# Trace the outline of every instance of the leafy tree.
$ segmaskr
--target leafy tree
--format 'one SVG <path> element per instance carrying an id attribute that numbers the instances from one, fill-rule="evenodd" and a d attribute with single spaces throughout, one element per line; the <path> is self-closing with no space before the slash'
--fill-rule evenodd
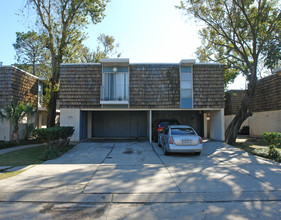
<path id="1" fill-rule="evenodd" d="M 281 27 L 279 27 L 279 31 L 278 31 L 274 34 L 273 38 L 266 42 L 266 46 L 264 52 L 263 50 L 263 54 L 265 57 L 265 61 L 264 65 L 272 70 L 281 67 Z"/>
<path id="2" fill-rule="evenodd" d="M 212 61 L 216 61 L 225 64 L 227 68 L 225 79 L 230 80 L 234 79 L 237 74 L 241 73 L 247 77 L 248 83 L 248 88 L 237 114 L 226 130 L 226 142 L 230 144 L 235 143 L 240 127 L 245 120 L 253 114 L 249 109 L 249 104 L 254 95 L 257 81 L 258 64 L 264 50 L 266 52 L 266 42 L 270 41 L 273 37 L 280 24 L 280 11 L 277 7 L 278 1 L 274 0 L 210 0 L 206 1 L 202 0 L 185 0 L 177 7 L 183 10 L 188 14 L 193 16 L 198 20 L 204 23 L 205 27 L 200 32 L 202 39 L 202 45 L 197 51 L 199 58 L 203 58 Z"/>
<path id="3" fill-rule="evenodd" d="M 12 102 L 12 103 L 5 106 L 4 107 L 4 108 L 0 110 L 0 119 L 7 119 L 10 121 L 13 126 L 13 135 L 12 137 L 13 141 L 18 142 L 19 142 L 19 125 L 20 121 L 26 116 L 35 114 L 35 110 L 34 110 L 32 105 L 30 104 L 26 104 L 18 102 Z"/>
<path id="4" fill-rule="evenodd" d="M 42 0 L 27 0 L 28 5 L 36 11 L 38 17 L 37 24 L 46 38 L 46 48 L 50 51 L 51 59 L 51 65 L 52 71 L 50 81 L 51 85 L 50 94 L 50 99 L 48 105 L 48 127 L 55 127 L 56 108 L 56 104 L 58 97 L 60 73 L 60 65 L 72 46 L 74 48 L 78 45 L 85 39 L 84 28 L 92 21 L 93 24 L 103 21 L 105 8 L 108 1 L 106 0 L 50 0 L 46 1 Z"/>
<path id="5" fill-rule="evenodd" d="M 39 66 L 38 64 L 43 64 L 45 59 L 43 59 L 47 56 L 48 52 L 47 50 L 46 52 L 45 41 L 45 37 L 44 35 L 40 35 L 34 31 L 28 31 L 27 33 L 21 32 L 16 32 L 16 42 L 17 43 L 13 44 L 15 51 L 16 49 L 16 54 L 18 65 L 20 68 L 33 73 L 33 75 L 36 75 L 37 70 Z"/>
<path id="6" fill-rule="evenodd" d="M 104 34 L 100 34 L 97 40 L 98 40 L 98 45 L 95 51 L 91 51 L 91 49 L 87 47 L 83 46 L 81 47 L 79 52 L 78 54 L 79 62 L 86 63 L 99 63 L 100 61 L 100 59 L 111 57 L 115 55 L 116 55 L 116 53 L 118 58 L 119 57 L 121 56 L 121 52 L 117 54 L 117 49 L 119 47 L 119 43 L 115 44 L 115 38 L 112 36 L 111 36 Z"/>

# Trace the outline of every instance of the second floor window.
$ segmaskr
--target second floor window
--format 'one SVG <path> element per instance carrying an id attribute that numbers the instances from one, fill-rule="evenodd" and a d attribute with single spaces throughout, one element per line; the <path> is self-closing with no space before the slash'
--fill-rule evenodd
<path id="1" fill-rule="evenodd" d="M 118 68 L 121 70 L 114 72 L 104 72 L 103 75 L 103 84 L 102 88 L 101 95 L 102 100 L 107 101 L 128 101 L 129 99 L 129 75 L 128 71 L 124 72 L 120 72 L 124 69 Z"/>

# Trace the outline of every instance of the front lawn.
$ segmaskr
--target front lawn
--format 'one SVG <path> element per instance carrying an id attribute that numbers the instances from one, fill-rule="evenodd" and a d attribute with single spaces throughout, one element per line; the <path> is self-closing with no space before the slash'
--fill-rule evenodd
<path id="1" fill-rule="evenodd" d="M 14 167 L 19 166 L 26 166 L 35 164 L 39 164 L 45 161 L 44 158 L 46 148 L 43 146 L 35 146 L 37 147 L 33 147 L 14 151 L 3 154 L 0 155 L 0 166 L 10 166 Z M 17 171 L 13 172 L 6 172 L 0 173 L 0 180 L 6 178 L 17 175 L 18 174 L 23 171 Z M 68 151 L 74 147 L 74 145 L 70 145 L 62 148 L 56 156 L 60 156 Z M 54 159 L 55 157 L 54 155 L 54 157 L 49 159 Z"/>
<path id="2" fill-rule="evenodd" d="M 269 144 L 266 142 L 265 142 L 263 138 L 256 137 L 242 136 L 238 136 L 237 140 L 236 138 L 236 143 L 234 146 L 253 154 L 256 155 L 270 159 L 274 160 L 278 162 L 281 162 L 281 149 L 279 148 L 275 148 L 279 153 L 280 154 L 279 158 L 274 159 L 269 157 Z"/>
<path id="3" fill-rule="evenodd" d="M 44 146 L 38 146 L 36 147 L 28 148 L 14 151 L 3 154 L 0 155 L 0 166 L 21 166 L 35 164 L 39 164 L 43 162 L 42 156 L 43 156 L 45 150 Z"/>
<path id="4" fill-rule="evenodd" d="M 0 149 L 10 148 L 13 147 L 25 145 L 40 144 L 42 143 L 42 141 L 35 139 L 31 139 L 33 140 L 20 140 L 20 142 L 18 143 L 11 141 L 0 141 Z"/>

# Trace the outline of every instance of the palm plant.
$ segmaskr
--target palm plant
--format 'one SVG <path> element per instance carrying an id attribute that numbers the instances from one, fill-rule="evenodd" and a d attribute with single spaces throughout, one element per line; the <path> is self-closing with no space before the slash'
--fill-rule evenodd
<path id="1" fill-rule="evenodd" d="M 13 133 L 12 140 L 16 142 L 19 142 L 19 124 L 20 122 L 25 116 L 32 115 L 36 112 L 31 104 L 26 104 L 18 102 L 11 102 L 11 104 L 9 104 L 3 107 L 0 111 L 0 119 L 6 119 L 10 121 L 13 126 Z"/>

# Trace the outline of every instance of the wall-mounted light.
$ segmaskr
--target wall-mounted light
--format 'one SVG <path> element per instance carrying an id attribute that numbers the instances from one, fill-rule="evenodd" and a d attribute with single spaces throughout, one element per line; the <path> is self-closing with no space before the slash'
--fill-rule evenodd
<path id="1" fill-rule="evenodd" d="M 117 73 L 116 72 L 118 71 L 117 67 L 113 67 L 113 72 Z"/>

